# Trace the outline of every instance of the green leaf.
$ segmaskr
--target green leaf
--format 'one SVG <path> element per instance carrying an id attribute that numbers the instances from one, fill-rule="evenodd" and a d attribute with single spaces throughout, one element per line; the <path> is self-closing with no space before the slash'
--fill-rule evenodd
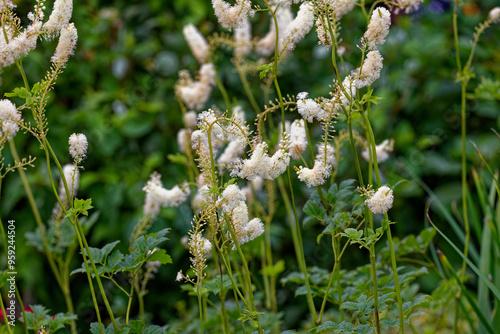
<path id="1" fill-rule="evenodd" d="M 156 325 L 151 325 L 147 327 L 143 333 L 144 334 L 162 334 L 163 332 L 162 328 Z"/>
<path id="2" fill-rule="evenodd" d="M 8 97 L 18 97 L 24 99 L 26 99 L 31 96 L 31 92 L 30 92 L 24 87 L 18 87 L 14 89 L 12 93 L 5 93 L 5 96 Z"/>
<path id="3" fill-rule="evenodd" d="M 166 250 L 162 249 L 158 249 L 152 253 L 148 256 L 146 260 L 149 262 L 155 261 L 159 261 L 162 264 L 172 263 L 172 260 L 170 256 L 166 252 Z"/>
<path id="4" fill-rule="evenodd" d="M 129 327 L 133 333 L 141 334 L 145 327 L 145 325 L 143 321 L 137 320 L 131 320 L 130 323 Z"/>
<path id="5" fill-rule="evenodd" d="M 167 158 L 173 163 L 184 165 L 187 163 L 187 157 L 184 155 L 180 153 L 175 153 L 177 154 L 171 154 L 167 155 Z"/>
<path id="6" fill-rule="evenodd" d="M 269 265 L 265 267 L 262 271 L 263 273 L 268 275 L 269 276 L 277 276 L 285 270 L 285 263 L 283 259 L 278 261 L 273 265 Z"/>
<path id="7" fill-rule="evenodd" d="M 265 64 L 258 67 L 259 72 L 260 70 L 259 75 L 260 79 L 264 79 L 267 75 L 268 73 L 272 71 L 273 67 L 273 63 L 268 63 L 270 64 Z"/>

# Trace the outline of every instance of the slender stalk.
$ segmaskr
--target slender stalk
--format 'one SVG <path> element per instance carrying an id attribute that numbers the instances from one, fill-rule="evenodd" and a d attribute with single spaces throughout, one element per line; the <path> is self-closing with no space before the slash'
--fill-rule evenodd
<path id="1" fill-rule="evenodd" d="M 231 236 L 233 242 L 241 258 L 243 265 L 244 271 L 244 275 L 246 278 L 247 289 L 248 293 L 249 303 L 251 307 L 251 311 L 256 312 L 255 302 L 253 296 L 251 280 L 250 273 L 246 259 L 237 239 L 237 236 L 231 223 L 229 222 L 227 225 L 229 229 Z M 257 328 L 259 333 L 263 334 L 263 331 L 261 327 L 257 316 L 254 317 L 257 323 Z"/>
<path id="2" fill-rule="evenodd" d="M 106 307 L 109 315 L 114 327 L 115 331 L 118 331 L 118 326 L 116 322 L 112 311 L 106 295 L 99 275 L 94 261 L 91 253 L 81 226 L 77 217 L 75 221 L 75 226 L 77 227 L 78 231 L 81 235 L 81 238 L 85 247 L 85 249 L 88 253 L 88 257 L 95 275 L 99 289 Z"/>
<path id="3" fill-rule="evenodd" d="M 261 111 L 259 106 L 251 90 L 251 88 L 246 77 L 246 73 L 238 66 L 236 66 L 236 68 L 240 77 L 246 95 L 249 100 L 252 107 L 256 113 L 256 114 L 260 114 Z"/>
<path id="4" fill-rule="evenodd" d="M 226 104 L 228 110 L 230 111 L 232 110 L 231 105 L 231 103 L 227 92 L 224 86 L 220 80 L 219 79 L 217 75 L 214 76 L 216 84 L 218 87 L 221 93 Z"/>
<path id="5" fill-rule="evenodd" d="M 400 330 L 399 334 L 404 334 L 404 321 L 403 304 L 401 295 L 401 291 L 397 269 L 397 266 L 392 237 L 390 226 L 388 226 L 387 230 L 387 234 L 390 252 L 391 261 L 391 265 L 393 270 L 393 274 L 395 282 L 396 295 L 398 303 L 399 312 Z M 365 122 L 369 138 L 370 149 L 372 153 L 371 155 L 375 172 L 376 179 L 379 186 L 381 185 L 381 180 L 378 165 L 376 150 L 376 146 L 373 131 L 369 120 L 363 110 L 359 111 Z M 384 219 L 389 221 L 387 213 L 384 213 Z"/>
<path id="6" fill-rule="evenodd" d="M 374 245 L 369 248 L 370 256 L 370 269 L 372 278 L 372 282 L 374 291 L 374 307 L 375 321 L 377 332 L 379 334 L 381 333 L 379 310 L 378 299 L 378 283 L 376 267 L 376 257 Z M 349 131 L 350 142 L 354 157 L 356 169 L 358 175 L 358 179 L 361 187 L 364 187 L 364 183 L 358 156 L 355 142 L 353 134 L 352 124 L 350 115 L 347 110 L 345 110 Z M 367 217 L 369 222 L 369 226 L 372 230 L 374 229 L 373 222 L 373 217 L 370 211 L 366 207 L 365 212 L 365 217 Z M 371 175 L 371 169 L 370 172 Z"/>
<path id="7" fill-rule="evenodd" d="M 129 323 L 129 318 L 131 307 L 133 296 L 133 292 L 137 275 L 135 274 L 134 274 L 131 285 L 131 288 L 130 293 L 127 294 L 129 301 L 128 299 L 128 303 L 126 313 L 126 318 L 125 322 L 127 326 Z"/>
<path id="8" fill-rule="evenodd" d="M 9 322 L 6 317 L 7 313 L 6 314 L 6 310 L 4 306 L 3 299 L 0 293 L 0 310 L 1 310 L 3 315 L 4 315 L 5 324 L 8 334 L 13 334 L 11 329 L 10 326 Z"/>

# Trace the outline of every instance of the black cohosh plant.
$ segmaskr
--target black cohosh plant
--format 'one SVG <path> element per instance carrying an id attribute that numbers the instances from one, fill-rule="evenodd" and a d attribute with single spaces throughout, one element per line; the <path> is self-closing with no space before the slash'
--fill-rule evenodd
<path id="1" fill-rule="evenodd" d="M 126 254 L 117 249 L 119 239 L 99 248 L 89 246 L 86 238 L 92 226 L 101 223 L 90 198 L 78 199 L 79 178 L 87 157 L 88 141 L 84 133 L 71 133 L 68 142 L 72 163 L 63 166 L 49 143 L 48 97 L 74 51 L 78 32 L 70 21 L 73 5 L 71 0 L 55 0 L 49 20 L 45 20 L 45 4 L 39 0 L 28 17 L 31 23 L 23 29 L 10 0 L 0 0 L 2 31 L 0 58 L 2 67 L 15 65 L 24 79 L 21 86 L 5 94 L 6 99 L 0 101 L 0 154 L 8 142 L 14 161 L 0 170 L 0 182 L 11 171 L 18 171 L 37 225 L 34 231 L 26 235 L 29 244 L 45 254 L 68 311 L 52 317 L 42 304 L 25 309 L 18 287 L 15 296 L 22 310 L 23 331 L 54 332 L 68 325 L 72 334 L 89 329 L 77 329 L 71 291 L 71 275 L 86 275 L 97 320 L 89 325 L 91 333 L 280 333 L 285 324 L 278 284 L 295 292 L 297 304 L 304 298 L 308 309 L 300 329 L 284 332 L 339 333 L 417 332 L 425 327 L 420 316 L 436 319 L 434 329 L 451 326 L 493 333 L 498 320 L 499 290 L 486 277 L 499 249 L 497 210 L 498 175 L 484 160 L 493 181 L 489 192 L 475 169 L 471 171 L 486 219 L 483 229 L 477 224 L 477 232 L 484 240 L 480 259 L 469 247 L 471 232 L 469 224 L 468 172 L 465 157 L 465 107 L 475 48 L 483 31 L 500 20 L 500 9 L 495 7 L 477 28 L 467 62 L 462 66 L 458 40 L 458 1 L 453 18 L 458 80 L 462 87 L 462 169 L 463 249 L 459 249 L 438 227 L 430 227 L 402 239 L 392 236 L 391 208 L 398 199 L 393 192 L 400 182 L 388 185 L 383 173 L 383 165 L 398 144 L 388 137 L 377 145 L 371 121 L 372 106 L 380 101 L 372 87 L 383 71 L 383 45 L 390 31 L 393 14 L 409 15 L 420 7 L 420 0 L 374 1 L 329 0 L 293 1 L 212 0 L 213 10 L 224 32 L 205 38 L 193 24 L 186 25 L 182 32 L 200 68 L 195 77 L 183 69 L 174 90 L 185 127 L 176 134 L 180 153 L 170 159 L 185 166 L 187 180 L 167 190 L 159 173 L 154 172 L 144 186 L 143 216 L 134 227 Z M 196 308 L 187 320 L 162 327 L 146 323 L 148 285 L 162 265 L 173 261 L 161 244 L 167 240 L 168 227 L 154 233 L 147 233 L 163 207 L 177 207 L 189 200 L 193 214 L 184 244 L 191 257 L 189 266 L 177 263 L 179 288 L 196 298 Z M 310 96 L 311 92 L 285 92 L 280 85 L 280 66 L 294 55 L 294 49 L 315 26 L 319 44 L 331 55 L 329 96 Z M 56 204 L 49 218 L 41 215 L 23 169 L 41 160 L 46 164 Z M 47 74 L 39 83 L 29 83 L 21 60 L 36 46 L 39 39 L 60 39 Z M 318 231 L 315 242 L 331 246 L 333 268 L 309 264 L 304 229 Z M 342 18 L 359 9 L 366 20 L 363 34 L 351 46 L 342 39 Z M 274 248 L 273 224 L 290 231 L 296 262 L 291 268 Z M 37 139 L 44 156 L 40 159 L 18 157 L 14 139 L 19 130 Z M 456 272 L 444 253 L 434 249 L 432 241 L 439 232 L 463 260 L 462 270 Z M 117 318 L 102 282 L 106 280 L 128 300 L 124 318 Z M 444 282 L 430 295 L 421 292 L 414 280 L 435 270 Z M 225 88 L 221 67 L 231 67 L 243 86 L 242 97 Z M 346 261 L 346 252 L 358 249 L 369 258 L 356 268 Z M 264 36 L 252 37 L 252 21 L 269 20 L 269 30 Z M 466 287 L 468 266 L 479 279 L 477 299 Z M 449 303 L 455 303 L 455 319 L 451 325 L 438 316 Z M 343 178 L 338 166 L 349 160 L 358 179 Z M 297 192 L 310 189 L 308 201 L 300 208 Z M 219 91 L 224 103 L 208 105 L 214 90 Z M 71 260 L 80 255 L 83 261 L 79 268 L 71 268 Z M 2 223 L 0 227 L 6 256 L 8 240 Z M 12 334 L 14 329 L 7 321 L 0 329 Z M 0 272 L 0 287 L 5 284 L 6 270 Z M 231 65 L 218 60 L 230 53 Z M 261 79 L 259 91 L 249 83 Z M 0 297 L 1 314 L 6 314 L 4 302 Z M 99 306 L 100 299 L 105 304 L 105 314 Z M 460 314 L 467 315 L 467 321 L 459 321 Z M 17 107 L 12 101 L 23 101 Z"/>

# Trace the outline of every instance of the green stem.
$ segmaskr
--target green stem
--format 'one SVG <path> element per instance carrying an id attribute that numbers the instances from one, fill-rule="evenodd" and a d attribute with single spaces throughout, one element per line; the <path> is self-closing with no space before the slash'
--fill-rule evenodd
<path id="1" fill-rule="evenodd" d="M 241 69 L 237 65 L 237 70 L 241 80 L 243 87 L 252 107 L 256 113 L 256 114 L 260 114 L 261 112 L 260 108 L 251 90 L 250 86 L 246 77 L 246 73 Z"/>
<path id="2" fill-rule="evenodd" d="M 89 260 L 92 266 L 99 289 L 106 307 L 109 315 L 114 327 L 115 331 L 118 331 L 118 326 L 116 322 L 112 311 L 106 295 L 99 275 L 94 261 L 91 253 L 81 226 L 77 217 L 74 223 L 77 229 L 81 236 L 82 241 L 86 251 L 87 251 Z"/>
<path id="3" fill-rule="evenodd" d="M 237 239 L 237 236 L 231 223 L 227 218 L 225 220 L 229 222 L 227 225 L 229 229 L 233 243 L 235 246 L 240 256 L 241 260 L 243 264 L 244 271 L 244 275 L 246 278 L 247 289 L 249 301 L 251 307 L 251 311 L 256 312 L 255 302 L 254 301 L 250 273 L 246 259 Z M 262 330 L 257 314 L 254 319 L 255 319 L 257 323 L 257 328 L 259 332 L 263 334 L 263 330 Z"/>
<path id="4" fill-rule="evenodd" d="M 0 308 L 4 317 L 5 325 L 7 329 L 8 334 L 13 334 L 11 329 L 10 326 L 9 321 L 8 321 L 6 316 L 7 316 L 6 310 L 4 306 L 3 299 L 0 293 Z"/>
<path id="5" fill-rule="evenodd" d="M 227 109 L 231 112 L 232 110 L 231 103 L 227 92 L 224 86 L 220 80 L 219 79 L 217 75 L 214 76 L 215 80 L 215 81 L 220 91 L 227 106 Z"/>
<path id="6" fill-rule="evenodd" d="M 135 273 L 131 284 L 131 289 L 130 293 L 127 294 L 129 301 L 128 299 L 128 303 L 126 313 L 126 318 L 125 322 L 127 326 L 129 323 L 129 318 L 131 307 L 133 296 L 133 292 L 137 275 Z"/>
<path id="7" fill-rule="evenodd" d="M 401 295 L 401 291 L 397 269 L 396 257 L 395 255 L 390 225 L 387 229 L 387 234 L 390 252 L 391 261 L 391 265 L 393 270 L 393 274 L 395 282 L 396 293 L 398 304 L 399 312 L 400 330 L 399 334 L 404 334 L 404 321 L 403 304 Z M 381 187 L 381 180 L 378 165 L 376 150 L 376 145 L 372 128 L 369 120 L 363 110 L 359 111 L 364 120 L 366 128 L 368 133 L 369 139 L 369 146 L 372 153 L 371 155 L 373 162 L 377 184 Z M 389 221 L 387 213 L 384 213 L 384 219 Z"/>

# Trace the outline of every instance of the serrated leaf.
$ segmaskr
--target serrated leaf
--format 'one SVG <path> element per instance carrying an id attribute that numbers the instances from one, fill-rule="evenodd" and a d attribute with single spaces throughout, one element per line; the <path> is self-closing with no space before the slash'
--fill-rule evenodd
<path id="1" fill-rule="evenodd" d="M 182 164 L 180 165 L 185 165 L 187 161 L 187 157 L 184 155 L 180 153 L 175 153 L 177 154 L 171 154 L 167 155 L 167 158 L 173 163 Z"/>
<path id="2" fill-rule="evenodd" d="M 280 260 L 271 266 L 267 266 L 263 269 L 263 273 L 267 274 L 269 276 L 277 276 L 285 270 L 285 264 L 284 260 Z"/>
<path id="3" fill-rule="evenodd" d="M 271 70 L 272 72 L 273 66 L 273 64 L 271 63 L 269 64 L 265 64 L 258 67 L 259 72 L 260 70 L 259 75 L 260 79 L 264 79 Z"/>
<path id="4" fill-rule="evenodd" d="M 162 328 L 156 325 L 150 325 L 144 330 L 143 334 L 162 334 L 163 332 Z"/>
<path id="5" fill-rule="evenodd" d="M 149 262 L 158 261 L 162 264 L 172 263 L 172 260 L 170 256 L 166 252 L 166 250 L 162 249 L 158 249 L 152 253 L 147 257 L 147 261 Z"/>

